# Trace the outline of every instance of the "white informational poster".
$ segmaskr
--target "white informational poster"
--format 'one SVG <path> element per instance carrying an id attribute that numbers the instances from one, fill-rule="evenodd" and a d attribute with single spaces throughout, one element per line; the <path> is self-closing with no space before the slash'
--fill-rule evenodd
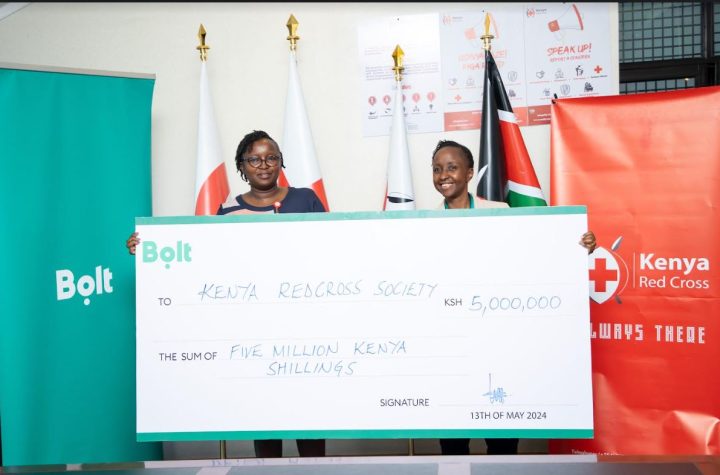
<path id="1" fill-rule="evenodd" d="M 525 26 L 524 30 L 526 58 L 528 125 L 550 124 L 550 103 L 555 94 L 559 98 L 598 96 L 617 94 L 617 63 L 611 63 L 611 52 L 609 3 L 543 3 L 525 5 Z"/>
<path id="2" fill-rule="evenodd" d="M 424 63 L 418 79 L 411 75 L 404 83 L 409 133 L 479 129 L 485 64 L 482 37 L 485 33 L 485 16 L 489 15 L 492 52 L 519 125 L 550 124 L 550 105 L 554 95 L 563 98 L 618 94 L 618 63 L 612 62 L 610 11 L 611 3 L 550 3 L 516 4 L 492 4 L 493 8 L 387 18 L 366 23 L 359 28 L 359 43 L 364 85 L 364 135 L 389 135 L 393 85 L 391 54 L 398 42 L 408 54 L 404 41 L 412 45 L 413 63 Z"/>
<path id="3" fill-rule="evenodd" d="M 502 77 L 512 107 L 521 125 L 527 125 L 527 117 L 525 93 L 525 53 L 522 31 L 523 17 L 521 8 L 500 5 L 496 10 L 477 10 L 469 12 L 451 13 L 442 13 L 440 27 L 443 64 L 443 90 L 445 101 L 445 130 L 479 129 L 482 104 L 485 61 L 482 37 L 485 33 L 485 16 L 489 13 L 490 23 L 490 34 L 494 36 L 492 40 L 492 53 Z"/>
<path id="4" fill-rule="evenodd" d="M 392 55 L 398 44 L 404 53 L 402 82 L 407 132 L 437 132 L 443 130 L 443 116 L 439 106 L 442 100 L 441 93 L 440 49 L 438 27 L 438 13 L 427 14 L 384 18 L 360 26 L 358 30 L 358 40 L 363 80 L 363 92 L 364 136 L 389 135 L 394 108 L 398 106 L 394 102 L 396 83 L 393 70 L 394 62 Z"/>
<path id="5" fill-rule="evenodd" d="M 585 207 L 541 207 L 535 208 L 154 218 L 136 218 L 142 240 L 137 252 L 137 429 L 139 441 L 288 438 L 503 437 L 581 438 L 593 435 L 587 251 L 577 242 L 588 227 Z"/>

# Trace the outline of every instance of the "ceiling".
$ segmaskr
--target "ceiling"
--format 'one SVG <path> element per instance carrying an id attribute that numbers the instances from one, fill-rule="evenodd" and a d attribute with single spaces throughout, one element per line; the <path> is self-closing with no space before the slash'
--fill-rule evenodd
<path id="1" fill-rule="evenodd" d="M 29 2 L 0 2 L 0 21 L 1 21 L 8 16 L 26 6 L 30 4 Z"/>

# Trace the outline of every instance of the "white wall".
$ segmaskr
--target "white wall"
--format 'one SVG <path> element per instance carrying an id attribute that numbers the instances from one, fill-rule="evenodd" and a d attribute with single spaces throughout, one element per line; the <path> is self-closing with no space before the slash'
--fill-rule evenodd
<path id="1" fill-rule="evenodd" d="M 200 23 L 205 24 L 211 49 L 208 63 L 217 121 L 234 195 L 248 189 L 235 172 L 234 153 L 241 136 L 252 129 L 264 129 L 280 142 L 287 80 L 287 19 L 292 12 L 299 21 L 298 65 L 328 199 L 334 211 L 380 210 L 383 202 L 389 137 L 362 137 L 361 76 L 357 46 L 357 25 L 369 19 L 430 12 L 480 9 L 493 4 L 437 3 L 33 3 L 0 21 L 0 62 L 157 74 L 153 104 L 153 215 L 191 215 L 193 208 L 199 68 L 197 31 Z M 435 207 L 439 197 L 432 185 L 429 165 L 431 152 L 440 138 L 457 140 L 476 152 L 480 143 L 478 130 L 409 135 L 409 141 L 418 207 Z M 549 125 L 521 128 L 544 191 L 549 196 Z M 617 32 L 614 28 L 612 42 L 617 46 Z"/>
<path id="2" fill-rule="evenodd" d="M 199 64 L 197 31 L 201 22 L 205 25 L 210 49 L 208 67 L 216 117 L 234 195 L 247 189 L 234 170 L 234 153 L 241 136 L 253 129 L 262 129 L 281 142 L 287 77 L 288 47 L 286 23 L 291 12 L 299 21 L 298 67 L 326 190 L 332 211 L 381 210 L 385 188 L 388 137 L 362 137 L 361 76 L 357 43 L 357 27 L 361 22 L 396 15 L 491 8 L 495 4 L 465 3 L 33 3 L 0 21 L 0 62 L 156 74 L 152 116 L 153 215 L 192 215 L 196 150 Z M 479 130 L 408 135 L 418 208 L 436 207 L 440 197 L 432 186 L 430 167 L 431 152 L 439 139 L 452 139 L 465 144 L 475 152 L 479 146 Z M 522 132 L 545 194 L 549 197 L 549 126 L 522 127 Z M 407 440 L 391 441 L 341 441 L 329 443 L 329 453 L 403 454 L 407 452 Z M 218 457 L 218 443 L 166 444 L 167 458 L 193 458 Z M 234 442 L 228 444 L 228 456 L 236 457 L 253 455 L 249 442 Z M 613 26 L 611 41 L 617 63 L 617 8 L 613 6 L 611 16 Z M 521 451 L 544 451 L 543 442 L 522 441 Z M 417 441 L 417 450 L 427 453 L 438 451 L 434 441 Z M 482 441 L 473 441 L 473 450 L 483 452 Z M 388 51 L 388 66 L 393 63 Z"/>

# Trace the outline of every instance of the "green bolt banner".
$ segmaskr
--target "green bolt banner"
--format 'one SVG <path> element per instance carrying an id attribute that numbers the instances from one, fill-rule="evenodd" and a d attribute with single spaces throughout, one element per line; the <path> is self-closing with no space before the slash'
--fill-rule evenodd
<path id="1" fill-rule="evenodd" d="M 161 444 L 136 442 L 134 263 L 123 242 L 134 229 L 134 217 L 151 215 L 151 108 L 154 76 L 120 77 L 94 72 L 76 73 L 40 71 L 0 66 L 0 250 L 0 422 L 4 465 L 64 464 L 139 461 L 161 458 Z"/>

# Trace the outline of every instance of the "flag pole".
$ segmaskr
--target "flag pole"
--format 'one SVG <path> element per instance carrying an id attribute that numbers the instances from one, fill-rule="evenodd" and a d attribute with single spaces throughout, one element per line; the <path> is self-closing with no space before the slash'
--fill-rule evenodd
<path id="1" fill-rule="evenodd" d="M 412 177 L 410 156 L 407 138 L 407 130 L 405 121 L 403 88 L 402 81 L 403 64 L 405 53 L 398 44 L 392 54 L 394 65 L 393 69 L 395 82 L 394 91 L 395 96 L 393 104 L 392 123 L 390 130 L 390 151 L 388 159 L 387 182 L 383 210 L 415 210 L 415 200 L 412 183 Z"/>
<path id="2" fill-rule="evenodd" d="M 531 160 L 520 131 L 518 119 L 513 110 L 510 99 L 507 94 L 497 65 L 492 57 L 490 27 L 493 20 L 490 13 L 486 11 L 485 22 L 485 34 L 481 36 L 485 57 L 485 66 L 480 145 L 478 164 L 478 177 L 477 196 L 483 199 L 506 202 L 510 207 L 529 206 L 547 206 Z"/>
<path id="3" fill-rule="evenodd" d="M 195 48 L 200 51 L 200 58 L 201 62 L 207 62 L 207 51 L 211 48 L 205 43 L 206 31 L 203 24 L 201 24 L 197 35 L 201 43 Z"/>
<path id="4" fill-rule="evenodd" d="M 227 200 L 230 191 L 225 164 L 222 158 L 222 151 L 215 122 L 207 72 L 207 62 L 209 46 L 205 43 L 206 33 L 204 25 L 200 24 L 198 35 L 200 43 L 196 48 L 200 53 L 201 66 L 200 71 L 200 83 L 198 117 L 198 134 L 195 185 L 195 215 L 214 215 L 221 204 Z"/>
<path id="5" fill-rule="evenodd" d="M 196 48 L 200 54 L 200 58 L 201 62 L 207 62 L 208 52 L 210 48 L 206 43 L 206 36 L 207 32 L 203 24 L 201 22 L 199 30 L 197 35 L 200 43 Z M 219 443 L 219 459 L 226 459 L 226 441 L 222 439 Z"/>
<path id="6" fill-rule="evenodd" d="M 297 34 L 297 29 L 300 23 L 296 19 L 293 14 L 291 14 L 286 25 L 288 29 L 289 33 L 287 40 L 290 41 L 290 50 L 295 52 L 296 48 L 297 42 L 300 38 Z"/>
<path id="7" fill-rule="evenodd" d="M 285 107 L 285 113 L 282 142 L 283 158 L 283 167 L 280 171 L 278 182 L 280 187 L 304 187 L 312 189 L 321 202 L 326 211 L 330 211 L 316 152 L 309 120 L 298 72 L 297 56 L 298 32 L 299 22 L 292 13 L 286 23 L 288 31 L 287 39 L 289 43 L 288 86 Z"/>
<path id="8" fill-rule="evenodd" d="M 394 72 L 396 82 L 400 83 L 402 79 L 402 72 L 404 68 L 403 64 L 404 52 L 400 47 L 399 43 L 392 54 L 392 57 L 394 61 L 394 67 L 392 68 Z"/>
<path id="9" fill-rule="evenodd" d="M 395 80 L 398 88 L 402 87 L 401 83 L 402 79 L 402 72 L 404 69 L 403 62 L 404 56 L 404 52 L 398 44 L 392 54 L 392 57 L 394 62 L 394 66 L 393 68 Z M 409 455 L 412 456 L 414 455 L 414 439 L 409 437 L 408 441 L 408 445 Z M 394 107 L 402 107 L 402 104 L 397 105 Z"/>
<path id="10" fill-rule="evenodd" d="M 483 49 L 487 51 L 491 51 L 491 40 L 495 37 L 490 34 L 490 26 L 491 22 L 489 13 L 486 13 L 484 24 L 485 28 L 485 34 L 480 37 L 483 42 Z"/>

